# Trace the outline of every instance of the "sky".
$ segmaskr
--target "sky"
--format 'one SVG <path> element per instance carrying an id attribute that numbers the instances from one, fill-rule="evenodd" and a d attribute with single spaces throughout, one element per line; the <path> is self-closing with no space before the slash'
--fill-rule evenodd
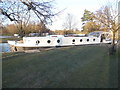
<path id="1" fill-rule="evenodd" d="M 81 30 L 82 25 L 81 18 L 83 15 L 85 9 L 89 10 L 90 11 L 94 12 L 99 9 L 104 5 L 111 3 L 114 5 L 115 1 L 120 1 L 118 0 L 55 0 L 55 2 L 56 12 L 57 10 L 59 11 L 64 10 L 64 11 L 54 18 L 53 21 L 52 25 L 49 25 L 49 28 L 52 30 L 58 30 L 63 29 L 63 25 L 62 27 L 63 23 L 64 25 L 65 19 L 68 13 L 72 14 L 74 17 L 75 22 L 76 22 L 78 23 L 76 27 L 80 30 Z"/>

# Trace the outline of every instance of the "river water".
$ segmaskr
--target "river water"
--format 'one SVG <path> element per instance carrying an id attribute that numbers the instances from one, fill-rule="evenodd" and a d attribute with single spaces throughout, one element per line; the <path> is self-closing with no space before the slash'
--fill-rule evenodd
<path id="1" fill-rule="evenodd" d="M 8 43 L 0 43 L 0 52 L 10 52 L 10 48 Z"/>
<path id="2" fill-rule="evenodd" d="M 12 38 L 14 36 L 0 36 L 0 39 L 5 38 Z"/>
<path id="3" fill-rule="evenodd" d="M 10 52 L 10 48 L 8 43 L 0 43 L 0 52 Z M 10 38 L 14 36 L 0 36 L 0 39 L 5 38 Z"/>

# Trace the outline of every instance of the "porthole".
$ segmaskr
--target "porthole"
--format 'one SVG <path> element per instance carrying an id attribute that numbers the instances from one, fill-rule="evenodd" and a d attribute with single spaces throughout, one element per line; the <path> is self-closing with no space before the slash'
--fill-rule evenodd
<path id="1" fill-rule="evenodd" d="M 87 39 L 87 42 L 89 42 L 89 39 Z"/>
<path id="2" fill-rule="evenodd" d="M 92 40 L 95 41 L 95 39 Z"/>
<path id="3" fill-rule="evenodd" d="M 80 39 L 80 43 L 81 42 L 84 40 Z"/>
<path id="4" fill-rule="evenodd" d="M 57 43 L 60 43 L 60 40 L 57 40 Z"/>
<path id="5" fill-rule="evenodd" d="M 41 42 L 38 40 L 37 39 L 36 44 L 39 44 Z"/>
<path id="6" fill-rule="evenodd" d="M 47 43 L 51 43 L 50 39 L 49 41 L 48 39 Z"/>
<path id="7" fill-rule="evenodd" d="M 75 42 L 75 39 L 71 40 L 74 42 Z"/>

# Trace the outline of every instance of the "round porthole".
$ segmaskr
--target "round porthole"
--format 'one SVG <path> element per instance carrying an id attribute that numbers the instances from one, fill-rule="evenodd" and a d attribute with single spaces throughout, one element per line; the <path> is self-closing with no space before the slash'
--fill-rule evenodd
<path id="1" fill-rule="evenodd" d="M 90 39 L 87 39 L 87 43 L 89 40 Z"/>
<path id="2" fill-rule="evenodd" d="M 95 41 L 95 39 L 92 40 Z"/>
<path id="3" fill-rule="evenodd" d="M 57 43 L 60 43 L 60 40 L 57 40 Z"/>
<path id="4" fill-rule="evenodd" d="M 80 39 L 80 42 L 82 42 L 82 39 Z"/>
<path id="5" fill-rule="evenodd" d="M 37 39 L 36 44 L 39 44 L 41 42 L 38 40 Z"/>
<path id="6" fill-rule="evenodd" d="M 75 39 L 71 40 L 74 42 L 75 42 Z"/>
<path id="7" fill-rule="evenodd" d="M 47 43 L 51 43 L 50 39 L 49 41 L 48 39 Z"/>

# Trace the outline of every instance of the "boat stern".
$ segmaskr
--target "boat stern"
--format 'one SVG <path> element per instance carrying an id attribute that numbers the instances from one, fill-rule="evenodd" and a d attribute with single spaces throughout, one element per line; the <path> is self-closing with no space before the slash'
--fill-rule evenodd
<path id="1" fill-rule="evenodd" d="M 16 43 L 16 41 L 11 41 L 9 40 L 7 41 L 9 45 L 13 45 L 13 47 Z"/>

